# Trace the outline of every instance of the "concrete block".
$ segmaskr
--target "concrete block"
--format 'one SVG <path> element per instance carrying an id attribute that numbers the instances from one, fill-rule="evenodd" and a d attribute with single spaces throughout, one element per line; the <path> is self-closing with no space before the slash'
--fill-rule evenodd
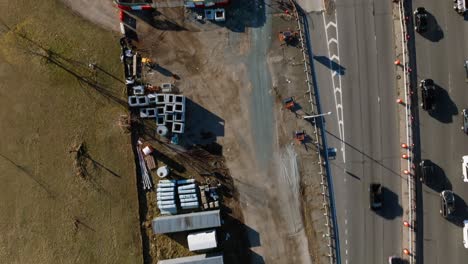
<path id="1" fill-rule="evenodd" d="M 165 103 L 168 104 L 173 104 L 174 102 L 174 97 L 176 97 L 172 94 L 165 94 Z"/>
<path id="2" fill-rule="evenodd" d="M 174 105 L 172 104 L 165 104 L 164 109 L 164 113 L 170 113 L 170 114 L 174 113 Z"/>
<path id="3" fill-rule="evenodd" d="M 225 21 L 225 10 L 221 8 L 217 9 L 215 9 L 214 12 L 214 20 L 217 22 L 221 22 Z"/>
<path id="4" fill-rule="evenodd" d="M 140 117 L 143 118 L 152 118 L 156 117 L 156 108 L 143 108 L 141 109 L 140 110 Z"/>
<path id="5" fill-rule="evenodd" d="M 181 95 L 175 95 L 174 97 L 175 103 L 180 103 L 185 104 L 185 96 Z"/>
<path id="6" fill-rule="evenodd" d="M 174 122 L 172 126 L 172 132 L 175 133 L 184 133 L 184 125 L 183 123 L 175 122 Z"/>
<path id="7" fill-rule="evenodd" d="M 147 97 L 145 96 L 129 96 L 128 99 L 129 106 L 132 107 L 146 106 L 149 105 L 149 102 Z"/>
<path id="8" fill-rule="evenodd" d="M 156 122 L 157 126 L 164 126 L 166 124 L 165 120 L 165 116 L 157 116 L 156 118 Z"/>
<path id="9" fill-rule="evenodd" d="M 164 111 L 165 107 L 163 106 L 159 106 L 157 107 L 156 108 L 156 113 L 158 116 L 162 116 L 164 115 Z"/>
<path id="10" fill-rule="evenodd" d="M 174 116 L 174 121 L 177 122 L 184 122 L 185 120 L 185 114 L 183 113 L 175 113 Z"/>
<path id="11" fill-rule="evenodd" d="M 175 105 L 174 103 L 173 110 L 174 112 L 179 113 L 184 113 L 185 111 L 185 105 L 181 103 L 176 103 Z"/>
<path id="12" fill-rule="evenodd" d="M 166 98 L 164 94 L 156 94 L 156 104 L 165 104 L 166 102 Z"/>
<path id="13" fill-rule="evenodd" d="M 162 83 L 161 86 L 161 91 L 164 93 L 169 93 L 173 92 L 174 86 L 173 84 L 169 83 Z"/>
<path id="14" fill-rule="evenodd" d="M 135 95 L 144 95 L 144 90 L 145 92 L 144 86 L 140 85 L 138 86 L 133 86 L 132 88 L 134 96 Z"/>
<path id="15" fill-rule="evenodd" d="M 156 98 L 157 100 L 156 94 L 149 94 L 147 95 L 149 104 L 156 104 Z"/>
<path id="16" fill-rule="evenodd" d="M 165 121 L 168 122 L 172 122 L 174 121 L 174 117 L 173 114 L 168 114 L 167 112 L 164 117 L 165 117 Z"/>

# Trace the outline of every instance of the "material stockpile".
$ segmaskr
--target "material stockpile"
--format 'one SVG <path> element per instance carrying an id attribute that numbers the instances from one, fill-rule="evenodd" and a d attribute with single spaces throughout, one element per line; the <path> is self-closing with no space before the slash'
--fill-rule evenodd
<path id="1" fill-rule="evenodd" d="M 200 208 L 200 206 L 197 191 L 197 185 L 194 179 L 186 179 L 182 180 L 160 180 L 157 186 L 157 205 L 163 215 L 177 214 L 179 208 L 182 210 L 191 210 Z"/>

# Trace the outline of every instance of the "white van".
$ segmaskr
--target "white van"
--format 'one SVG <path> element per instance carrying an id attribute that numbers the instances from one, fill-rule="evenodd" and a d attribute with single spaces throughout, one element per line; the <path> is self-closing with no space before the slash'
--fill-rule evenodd
<path id="1" fill-rule="evenodd" d="M 465 248 L 468 248 L 468 220 L 464 220 L 463 235 L 463 243 Z"/>
<path id="2" fill-rule="evenodd" d="M 462 157 L 462 170 L 463 180 L 464 182 L 468 182 L 468 155 L 466 155 Z"/>
<path id="3" fill-rule="evenodd" d="M 461 15 L 464 15 L 467 9 L 465 0 L 453 0 L 454 2 L 454 7 L 453 7 L 455 11 Z"/>

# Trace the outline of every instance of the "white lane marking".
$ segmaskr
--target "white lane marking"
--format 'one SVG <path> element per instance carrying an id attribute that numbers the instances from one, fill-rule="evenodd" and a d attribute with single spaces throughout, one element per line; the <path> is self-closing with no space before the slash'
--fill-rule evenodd
<path id="1" fill-rule="evenodd" d="M 342 96 L 341 74 L 334 70 L 332 70 L 332 61 L 338 62 L 340 61 L 339 56 L 339 47 L 338 43 L 339 43 L 337 26 L 337 22 L 330 21 L 329 23 L 326 23 L 325 15 L 322 13 L 323 22 L 326 28 L 325 33 L 328 44 L 327 46 L 328 54 L 330 61 L 330 66 L 329 66 L 331 73 L 332 85 L 334 89 L 334 98 L 338 122 L 339 138 L 341 142 L 341 147 L 340 149 L 342 153 L 343 157 L 343 162 L 346 162 L 345 148 L 345 144 L 344 142 L 345 138 L 344 129 L 344 121 L 343 108 L 341 104 L 343 103 Z M 329 39 L 328 33 L 327 29 L 331 26 L 335 26 L 336 38 L 337 39 L 333 38 Z M 332 54 L 329 45 L 333 42 L 337 43 L 337 54 Z M 338 81 L 339 85 L 337 89 L 335 82 L 335 76 L 338 75 Z M 335 12 L 335 21 L 337 21 L 337 16 Z"/>
<path id="2" fill-rule="evenodd" d="M 337 24 L 331 21 L 327 24 L 326 25 L 326 29 L 327 29 L 331 26 L 335 27 L 336 29 L 337 25 Z"/>

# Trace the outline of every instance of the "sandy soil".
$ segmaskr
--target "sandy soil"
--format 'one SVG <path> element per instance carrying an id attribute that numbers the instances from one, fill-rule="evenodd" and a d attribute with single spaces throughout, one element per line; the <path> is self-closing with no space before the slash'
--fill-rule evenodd
<path id="1" fill-rule="evenodd" d="M 161 9 L 155 14 L 127 14 L 137 19 L 127 27 L 135 29 L 137 39 L 135 43 L 144 56 L 150 58 L 158 64 L 157 69 L 145 72 L 145 80 L 155 85 L 165 82 L 172 82 L 191 100 L 198 105 L 204 115 L 186 130 L 191 143 L 204 144 L 215 142 L 222 146 L 222 151 L 238 192 L 249 244 L 248 255 L 253 263 L 312 263 L 321 263 L 320 249 L 316 242 L 321 224 L 320 219 L 310 218 L 312 213 L 319 215 L 320 196 L 312 200 L 313 195 L 319 192 L 317 187 L 320 180 L 317 172 L 316 161 L 317 154 L 313 149 L 305 150 L 303 146 L 292 145 L 292 132 L 296 129 L 311 129 L 305 122 L 295 118 L 294 114 L 281 110 L 281 98 L 295 96 L 306 105 L 303 69 L 297 66 L 301 61 L 298 50 L 284 53 L 276 38 L 278 27 L 295 27 L 293 21 L 271 24 L 265 28 L 261 16 L 252 12 L 265 12 L 264 6 L 249 6 L 255 3 L 248 1 L 241 1 L 227 13 L 237 17 L 228 17 L 227 24 L 215 25 L 210 23 L 198 24 L 182 8 Z M 267 10 L 268 14 L 277 13 L 273 20 L 282 20 L 278 6 L 274 1 Z M 211 136 L 207 140 L 202 135 L 207 133 Z M 310 194 L 304 200 L 303 193 Z M 173 74 L 181 78 L 174 79 Z M 265 51 L 271 46 L 270 52 Z"/>
<path id="2" fill-rule="evenodd" d="M 142 263 L 142 256 L 139 229 L 137 195 L 135 185 L 135 170 L 129 135 L 123 133 L 117 123 L 120 115 L 126 113 L 126 109 L 114 99 L 122 95 L 123 84 L 113 77 L 123 72 L 119 63 L 119 50 L 116 36 L 108 33 L 83 20 L 55 1 L 25 1 L 0 2 L 0 70 L 1 79 L 0 114 L 2 143 L 0 149 L 1 186 L 0 221 L 0 263 Z M 84 147 L 80 161 L 85 171 L 78 175 L 76 146 L 82 143 Z M 101 70 L 91 71 L 88 67 L 89 62 L 95 62 Z"/>

